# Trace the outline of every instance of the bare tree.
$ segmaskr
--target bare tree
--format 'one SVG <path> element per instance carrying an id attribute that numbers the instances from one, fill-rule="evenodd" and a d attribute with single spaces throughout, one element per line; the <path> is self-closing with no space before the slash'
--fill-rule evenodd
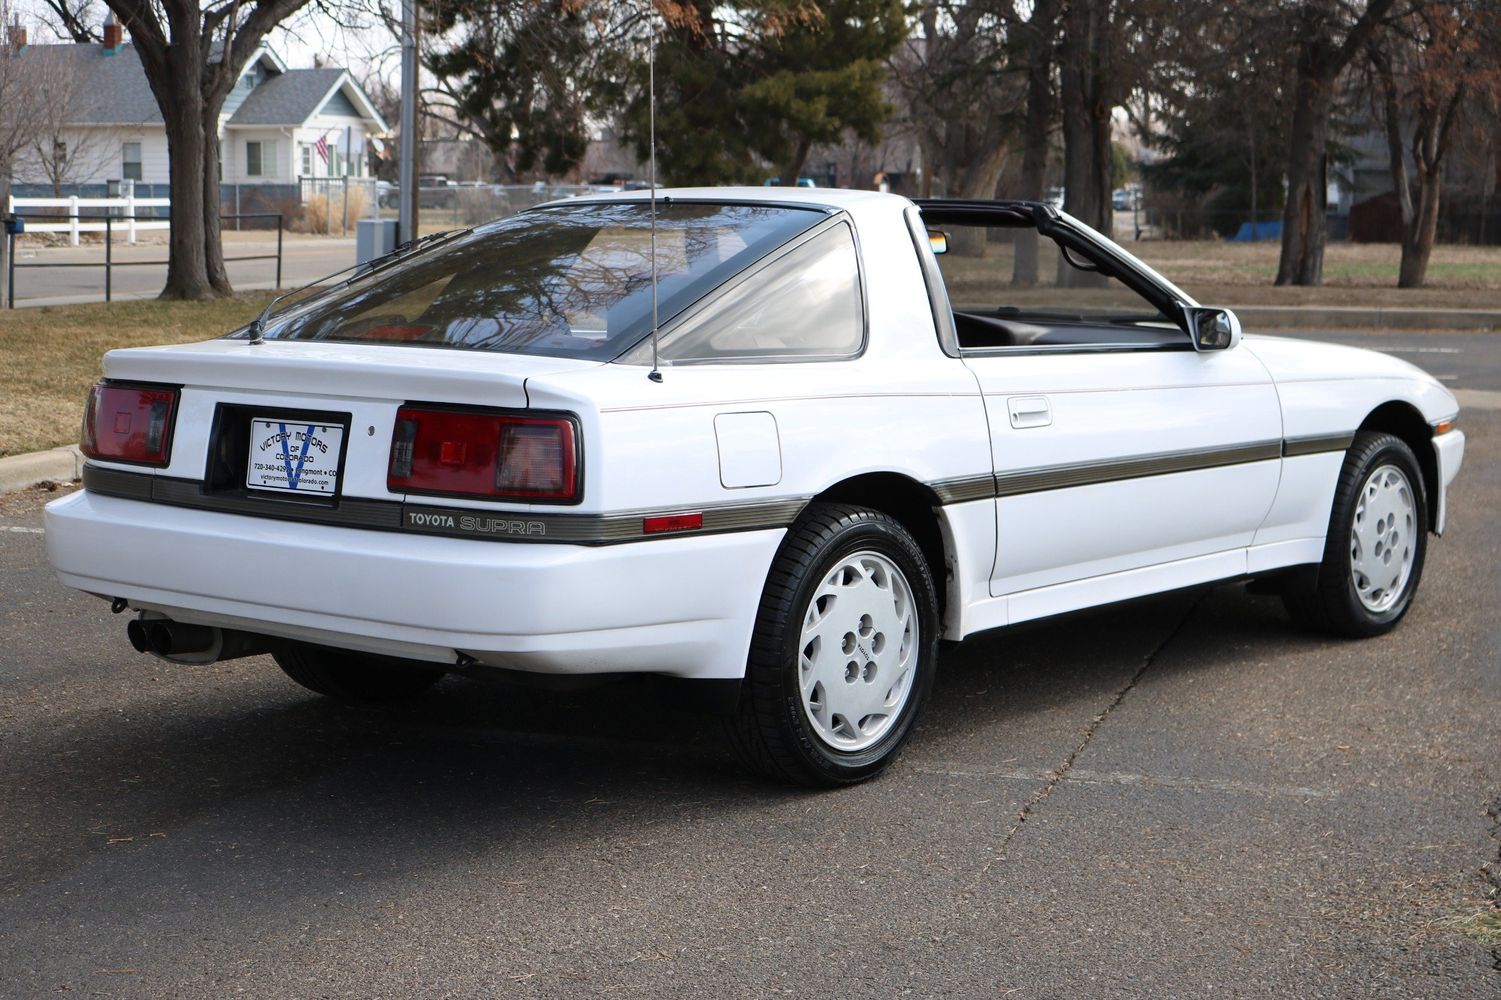
<path id="1" fill-rule="evenodd" d="M 169 244 L 168 271 L 162 298 L 200 299 L 233 294 L 224 265 L 220 228 L 220 155 L 218 120 L 226 97 L 268 32 L 308 4 L 308 0 L 140 0 L 104 0 L 130 35 L 164 120 L 168 144 L 172 225 Z M 63 26 L 79 41 L 90 40 L 89 29 L 81 23 L 79 0 L 44 0 Z"/>
<path id="2" fill-rule="evenodd" d="M 97 176 L 118 147 L 114 144 L 115 134 L 106 129 L 69 127 L 76 119 L 74 112 L 88 82 L 78 73 L 76 64 L 67 60 L 46 60 L 48 65 L 42 69 L 47 79 L 48 95 L 43 107 L 43 118 L 33 136 L 26 159 L 29 166 L 34 166 L 52 187 L 54 197 L 60 197 L 64 186 Z"/>
<path id="3" fill-rule="evenodd" d="M 1393 0 L 1302 0 L 1290 11 L 1293 40 L 1297 51 L 1291 128 L 1288 135 L 1287 188 L 1277 285 L 1321 285 L 1322 265 L 1327 235 L 1326 206 L 1329 120 L 1339 78 L 1372 37 L 1393 6 Z"/>
<path id="4" fill-rule="evenodd" d="M 1468 97 L 1489 103 L 1501 94 L 1501 11 L 1485 0 L 1421 0 L 1371 40 L 1369 56 L 1376 83 L 1372 97 L 1385 130 L 1391 173 L 1401 219 L 1402 239 L 1398 286 L 1405 288 L 1422 286 L 1437 233 L 1443 164 L 1453 142 Z"/>
<path id="5" fill-rule="evenodd" d="M 56 63 L 25 58 L 26 30 L 13 20 L 9 3 L 0 0 L 0 96 L 0 214 L 8 204 L 16 167 L 35 139 L 65 112 L 60 107 L 68 100 L 65 83 L 57 78 Z M 8 300 L 8 239 L 0 232 L 0 301 Z"/>
<path id="6" fill-rule="evenodd" d="M 908 116 L 907 127 L 916 135 L 924 157 L 923 195 L 933 195 L 935 188 L 950 197 L 991 198 L 1011 149 L 1011 140 L 1016 131 L 1015 110 L 1022 103 L 1024 87 L 1014 74 L 1006 73 L 1006 18 L 1013 14 L 1013 4 L 1004 0 L 973 0 L 963 3 L 927 0 L 916 8 L 917 28 L 889 62 L 890 73 L 904 98 Z"/>
<path id="7" fill-rule="evenodd" d="M 1023 155 L 1018 195 L 1022 198 L 1041 201 L 1045 194 L 1045 182 L 1051 136 L 1058 114 L 1056 75 L 1057 33 L 1063 0 L 1034 0 L 1027 15 L 1012 27 L 1012 62 L 1021 66 L 1025 75 L 1025 110 L 1022 134 Z M 1015 286 L 1031 287 L 1038 282 L 1038 234 L 1032 228 L 1017 231 L 1012 281 Z"/>

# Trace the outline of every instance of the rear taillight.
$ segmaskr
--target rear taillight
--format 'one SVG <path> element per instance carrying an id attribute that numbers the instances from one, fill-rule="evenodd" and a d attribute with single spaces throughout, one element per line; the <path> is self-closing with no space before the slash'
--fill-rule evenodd
<path id="1" fill-rule="evenodd" d="M 168 466 L 178 392 L 176 388 L 132 386 L 101 382 L 91 387 L 85 409 L 80 449 L 86 457 L 103 460 L 159 466 Z"/>
<path id="2" fill-rule="evenodd" d="M 388 476 L 388 488 L 394 492 L 481 497 L 529 502 L 573 503 L 579 499 L 578 438 L 575 422 L 567 416 L 522 416 L 490 412 L 402 406 L 397 413 Z"/>

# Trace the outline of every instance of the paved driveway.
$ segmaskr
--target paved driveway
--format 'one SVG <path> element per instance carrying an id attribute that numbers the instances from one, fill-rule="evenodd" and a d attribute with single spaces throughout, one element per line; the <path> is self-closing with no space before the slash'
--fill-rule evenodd
<path id="1" fill-rule="evenodd" d="M 1500 341 L 1475 340 L 1433 366 L 1482 404 L 1463 415 L 1472 449 L 1412 614 L 1394 634 L 1368 642 L 1338 642 L 1295 632 L 1276 603 L 1234 586 L 1184 593 L 978 639 L 945 654 L 925 725 L 887 776 L 859 788 L 813 795 L 760 784 L 734 770 L 711 720 L 664 710 L 630 688 L 551 696 L 450 680 L 411 709 L 337 708 L 305 693 L 260 657 L 206 668 L 175 667 L 132 653 L 102 602 L 62 590 L 43 566 L 39 513 L 14 500 L 0 527 L 0 995 L 204 996 L 713 997 L 1483 997 L 1501 993 L 1495 955 L 1448 925 L 1491 906 L 1501 841 L 1501 535 Z"/>

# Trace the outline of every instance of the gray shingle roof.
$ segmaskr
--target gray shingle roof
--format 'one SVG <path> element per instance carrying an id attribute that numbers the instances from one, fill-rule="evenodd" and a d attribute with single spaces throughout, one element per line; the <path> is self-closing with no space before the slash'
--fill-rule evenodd
<path id="1" fill-rule="evenodd" d="M 46 65 L 49 71 L 58 66 L 69 76 L 73 95 L 69 118 L 70 124 L 113 125 L 161 124 L 163 120 L 139 59 L 129 43 L 113 54 L 108 54 L 100 44 L 52 44 L 47 45 L 30 45 L 17 56 L 25 64 Z"/>
<path id="2" fill-rule="evenodd" d="M 37 65 L 60 66 L 74 80 L 72 108 L 68 117 L 69 124 L 92 125 L 160 125 L 164 121 L 133 45 L 127 44 L 113 54 L 107 54 L 100 44 L 61 44 L 31 45 L 14 57 Z M 295 69 L 271 76 L 250 93 L 228 120 L 232 125 L 293 125 L 303 123 L 319 109 L 322 99 L 345 72 L 342 68 Z"/>
<path id="3" fill-rule="evenodd" d="M 345 70 L 338 68 L 290 70 L 268 79 L 251 92 L 229 120 L 229 125 L 294 125 L 303 123 L 319 109 L 324 98 L 344 74 Z"/>

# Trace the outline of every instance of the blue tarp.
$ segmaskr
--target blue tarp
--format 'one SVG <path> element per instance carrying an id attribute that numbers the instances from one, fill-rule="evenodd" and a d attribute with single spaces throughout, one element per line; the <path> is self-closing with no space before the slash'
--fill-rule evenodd
<path id="1" fill-rule="evenodd" d="M 1255 223 L 1248 221 L 1242 223 L 1236 233 L 1231 237 L 1231 241 L 1244 242 L 1250 242 L 1260 240 L 1280 240 L 1282 232 L 1282 222 L 1280 219 Z"/>

